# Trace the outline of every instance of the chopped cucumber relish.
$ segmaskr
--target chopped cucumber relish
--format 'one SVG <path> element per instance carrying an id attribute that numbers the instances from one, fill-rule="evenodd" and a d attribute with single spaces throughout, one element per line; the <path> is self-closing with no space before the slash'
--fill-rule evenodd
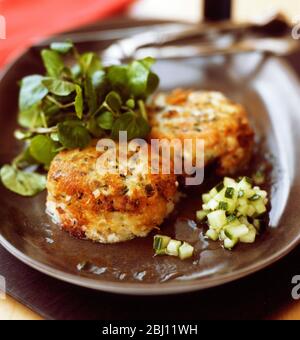
<path id="1" fill-rule="evenodd" d="M 202 222 L 207 222 L 209 228 L 206 234 L 207 237 L 214 241 L 221 240 L 224 244 L 224 248 L 231 250 L 238 242 L 247 243 L 254 243 L 257 236 L 260 230 L 261 225 L 259 217 L 266 213 L 268 201 L 267 192 L 262 190 L 257 186 L 253 186 L 251 179 L 244 177 L 237 181 L 230 178 L 224 178 L 223 182 L 216 186 L 209 193 L 202 195 L 203 203 L 202 210 L 197 212 L 197 219 Z"/>
<path id="2" fill-rule="evenodd" d="M 154 238 L 154 242 L 153 246 L 156 255 L 166 255 L 178 257 L 182 260 L 184 260 L 192 257 L 194 253 L 194 247 L 187 243 L 188 242 L 177 241 L 179 240 L 174 240 L 167 236 L 157 235 Z"/>

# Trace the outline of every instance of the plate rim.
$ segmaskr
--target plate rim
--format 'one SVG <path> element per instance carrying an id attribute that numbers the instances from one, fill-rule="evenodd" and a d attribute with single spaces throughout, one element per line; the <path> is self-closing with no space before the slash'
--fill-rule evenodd
<path id="1" fill-rule="evenodd" d="M 78 286 L 104 292 L 137 296 L 164 295 L 170 295 L 194 292 L 227 284 L 229 283 L 256 273 L 270 266 L 284 257 L 297 247 L 300 243 L 300 229 L 298 236 L 284 248 L 278 251 L 269 257 L 232 273 L 222 274 L 216 277 L 210 277 L 199 279 L 180 281 L 175 280 L 162 283 L 134 283 L 114 282 L 107 280 L 98 280 L 69 273 L 54 268 L 30 257 L 19 250 L 15 247 L 0 233 L 0 244 L 14 257 L 30 267 L 44 274 L 59 280 Z M 0 74 L 0 83 L 5 77 L 19 60 L 24 55 L 30 51 L 31 46 L 18 55 L 9 63 L 3 68 Z M 288 77 L 300 86 L 300 82 L 295 73 L 287 62 L 282 59 L 276 58 L 276 61 L 284 67 L 288 74 Z"/>
<path id="2" fill-rule="evenodd" d="M 216 287 L 229 283 L 256 273 L 266 268 L 283 258 L 293 250 L 300 244 L 300 232 L 298 237 L 291 243 L 284 248 L 273 255 L 273 256 L 240 270 L 236 271 L 234 275 L 231 273 L 219 275 L 217 278 L 209 277 L 205 279 L 197 280 L 177 281 L 175 280 L 162 283 L 130 283 L 114 282 L 102 280 L 97 280 L 68 273 L 62 271 L 51 267 L 27 256 L 17 249 L 0 234 L 0 244 L 12 255 L 22 262 L 34 269 L 42 273 L 62 281 L 78 286 L 104 292 L 136 296 L 163 295 L 170 295 L 194 292 Z"/>

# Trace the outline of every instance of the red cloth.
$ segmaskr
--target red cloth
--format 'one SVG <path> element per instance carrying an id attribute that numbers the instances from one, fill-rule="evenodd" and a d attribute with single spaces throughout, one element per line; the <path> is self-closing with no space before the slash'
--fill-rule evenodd
<path id="1" fill-rule="evenodd" d="M 6 40 L 0 40 L 0 67 L 10 59 L 14 57 L 31 44 L 47 36 L 84 25 L 114 13 L 126 7 L 126 6 L 134 0 L 0 0 L 0 15 L 4 16 L 6 20 Z"/>

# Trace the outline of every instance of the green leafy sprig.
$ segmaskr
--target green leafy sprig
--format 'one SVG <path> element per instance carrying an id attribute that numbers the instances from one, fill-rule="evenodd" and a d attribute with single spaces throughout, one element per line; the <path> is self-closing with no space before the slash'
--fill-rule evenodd
<path id="1" fill-rule="evenodd" d="M 97 54 L 93 52 L 80 54 L 71 42 L 59 42 L 51 44 L 50 48 L 41 51 L 41 55 L 46 72 L 45 76 L 39 75 L 31 75 L 22 79 L 20 86 L 18 123 L 21 127 L 15 133 L 15 137 L 25 143 L 24 152 L 17 156 L 11 165 L 6 165 L 1 168 L 0 175 L 3 184 L 12 191 L 24 196 L 32 196 L 45 189 L 46 182 L 45 175 L 36 172 L 42 168 L 48 170 L 51 162 L 58 152 L 68 149 L 87 147 L 93 138 L 110 137 L 117 140 L 120 131 L 127 131 L 129 140 L 135 138 L 145 138 L 150 132 L 145 101 L 157 88 L 159 84 L 159 77 L 150 70 L 154 63 L 153 59 L 136 60 L 128 64 L 103 67 L 101 60 Z M 34 167 L 35 172 L 30 171 Z"/>

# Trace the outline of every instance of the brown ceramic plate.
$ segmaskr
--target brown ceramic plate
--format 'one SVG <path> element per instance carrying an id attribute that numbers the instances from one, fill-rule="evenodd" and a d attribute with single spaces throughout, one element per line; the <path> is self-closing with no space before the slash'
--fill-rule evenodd
<path id="1" fill-rule="evenodd" d="M 178 239 L 184 239 L 194 244 L 196 248 L 196 257 L 188 262 L 169 257 L 153 257 L 152 242 L 153 236 L 117 245 L 102 245 L 74 239 L 51 223 L 45 212 L 45 193 L 33 198 L 22 198 L 8 191 L 0 184 L 0 242 L 10 252 L 22 261 L 40 271 L 56 278 L 82 286 L 110 292 L 147 295 L 154 294 L 166 294 L 193 291 L 215 286 L 246 276 L 267 266 L 281 258 L 294 248 L 300 241 L 299 209 L 300 195 L 300 181 L 295 175 L 300 163 L 300 98 L 299 85 L 291 70 L 283 61 L 271 58 L 265 59 L 255 54 L 227 57 L 220 57 L 158 62 L 156 69 L 162 80 L 161 89 L 169 89 L 177 87 L 187 87 L 220 90 L 236 101 L 241 102 L 248 110 L 257 134 L 257 151 L 248 170 L 250 174 L 264 164 L 273 164 L 269 174 L 269 188 L 272 198 L 269 225 L 254 245 L 238 245 L 232 253 L 221 248 L 220 244 L 205 240 L 203 236 L 204 230 L 194 222 L 195 212 L 201 205 L 201 191 L 206 191 L 217 179 L 213 175 L 211 170 L 206 170 L 206 182 L 201 188 L 189 192 L 189 198 L 185 199 L 177 209 L 177 213 L 162 226 L 162 232 Z M 42 67 L 37 48 L 32 48 L 10 66 L 2 76 L 0 84 L 0 126 L 1 130 L 0 151 L 0 165 L 10 162 L 21 146 L 13 139 L 13 132 L 16 126 L 18 92 L 17 81 L 25 75 L 42 72 Z M 83 50 L 98 49 L 103 46 L 93 42 L 78 46 Z"/>

